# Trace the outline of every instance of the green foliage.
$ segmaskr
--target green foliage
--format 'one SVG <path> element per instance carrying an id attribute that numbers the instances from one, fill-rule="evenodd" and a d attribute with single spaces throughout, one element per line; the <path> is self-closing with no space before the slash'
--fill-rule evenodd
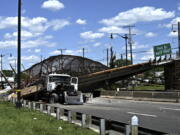
<path id="1" fill-rule="evenodd" d="M 13 75 L 13 71 L 9 70 L 3 70 L 3 74 L 4 73 L 6 77 L 12 77 Z"/>
<path id="2" fill-rule="evenodd" d="M 165 90 L 165 89 L 164 85 L 154 85 L 152 84 L 150 85 L 138 86 L 133 89 L 135 90 Z"/>
<path id="3" fill-rule="evenodd" d="M 115 62 L 115 66 L 118 67 L 126 66 L 126 59 L 117 59 Z M 127 60 L 127 65 L 130 65 L 131 64 L 130 60 Z"/>
<path id="4" fill-rule="evenodd" d="M 42 113 L 35 111 L 31 111 L 27 109 L 17 109 L 12 105 L 9 103 L 0 102 L 0 127 L 0 134 L 5 135 L 96 135 L 98 134 L 94 132 L 87 129 L 83 129 L 76 125 L 71 124 L 60 120 L 61 121 L 58 121 L 53 117 L 48 116 Z M 62 130 L 58 130 L 59 127 L 62 127 Z"/>

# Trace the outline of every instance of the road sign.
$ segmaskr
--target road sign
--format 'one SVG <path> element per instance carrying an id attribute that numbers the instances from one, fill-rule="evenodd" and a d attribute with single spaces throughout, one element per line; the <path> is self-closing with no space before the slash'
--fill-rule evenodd
<path id="1" fill-rule="evenodd" d="M 171 54 L 171 47 L 170 43 L 166 43 L 168 44 L 157 45 L 159 46 L 154 46 L 154 57 L 159 57 L 164 55 Z"/>

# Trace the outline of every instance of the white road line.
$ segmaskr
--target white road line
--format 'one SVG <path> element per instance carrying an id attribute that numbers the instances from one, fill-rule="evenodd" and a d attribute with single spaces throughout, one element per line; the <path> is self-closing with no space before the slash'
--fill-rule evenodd
<path id="1" fill-rule="evenodd" d="M 174 108 L 168 108 L 160 107 L 161 110 L 169 110 L 180 111 L 180 109 Z"/>
<path id="2" fill-rule="evenodd" d="M 150 117 L 158 117 L 155 115 L 145 114 L 134 112 L 126 112 L 129 114 L 140 115 Z"/>

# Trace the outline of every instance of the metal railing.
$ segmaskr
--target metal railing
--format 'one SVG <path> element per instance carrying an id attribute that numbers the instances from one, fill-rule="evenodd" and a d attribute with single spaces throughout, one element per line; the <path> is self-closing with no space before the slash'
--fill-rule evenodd
<path id="1" fill-rule="evenodd" d="M 137 125 L 133 125 L 131 122 L 132 125 L 111 120 L 100 117 L 75 111 L 69 110 L 59 106 L 45 103 L 39 102 L 30 101 L 26 100 L 21 100 L 22 106 L 31 110 L 38 111 L 39 111 L 46 114 L 50 116 L 56 117 L 57 120 L 62 120 L 70 122 L 68 123 L 73 123 L 85 128 L 91 129 L 97 132 L 101 135 L 112 135 L 116 134 L 123 135 L 161 135 L 167 135 L 167 133 L 165 133 L 148 129 L 146 129 L 142 127 L 138 127 L 138 123 Z M 11 102 L 14 104 L 16 104 L 17 100 L 17 98 L 11 98 L 10 101 Z M 9 99 L 5 98 L 4 97 L 4 101 L 6 101 Z"/>

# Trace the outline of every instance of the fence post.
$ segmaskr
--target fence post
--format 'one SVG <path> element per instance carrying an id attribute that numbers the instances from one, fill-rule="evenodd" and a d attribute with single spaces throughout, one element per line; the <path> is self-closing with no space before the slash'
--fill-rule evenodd
<path id="1" fill-rule="evenodd" d="M 51 106 L 48 105 L 47 108 L 47 114 L 50 115 L 51 115 Z"/>
<path id="2" fill-rule="evenodd" d="M 138 123 L 139 121 L 137 116 L 133 116 L 131 119 L 131 135 L 138 135 Z"/>
<path id="3" fill-rule="evenodd" d="M 60 109 L 61 108 L 57 107 L 56 112 L 56 116 L 57 120 L 60 120 Z"/>
<path id="4" fill-rule="evenodd" d="M 105 125 L 106 127 L 105 123 L 105 119 L 100 119 L 100 135 L 105 135 L 106 133 L 106 132 Z"/>
<path id="5" fill-rule="evenodd" d="M 26 107 L 26 100 L 23 100 L 23 107 Z"/>
<path id="6" fill-rule="evenodd" d="M 81 125 L 84 129 L 86 126 L 86 114 L 82 114 L 82 118 Z"/>
<path id="7" fill-rule="evenodd" d="M 64 108 L 60 108 L 60 116 L 64 116 Z"/>
<path id="8" fill-rule="evenodd" d="M 40 111 L 43 112 L 43 104 L 40 103 Z"/>
<path id="9" fill-rule="evenodd" d="M 68 120 L 71 124 L 72 122 L 72 113 L 69 109 L 68 111 Z"/>
<path id="10" fill-rule="evenodd" d="M 36 110 L 36 102 L 33 102 L 33 110 Z"/>
<path id="11" fill-rule="evenodd" d="M 131 130 L 131 126 L 130 125 L 126 125 L 125 130 L 125 135 L 130 135 Z"/>
<path id="12" fill-rule="evenodd" d="M 92 123 L 92 116 L 91 115 L 87 115 L 87 124 L 88 128 L 90 128 Z"/>
<path id="13" fill-rule="evenodd" d="M 32 107 L 30 100 L 28 103 L 28 108 L 31 109 L 31 105 Z"/>

